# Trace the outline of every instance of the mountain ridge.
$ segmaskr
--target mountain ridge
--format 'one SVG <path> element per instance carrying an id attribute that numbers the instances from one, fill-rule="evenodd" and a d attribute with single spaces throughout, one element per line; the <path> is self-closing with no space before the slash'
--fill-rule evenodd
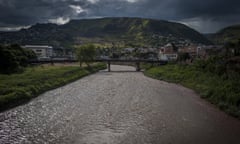
<path id="1" fill-rule="evenodd" d="M 19 31 L 15 32 L 0 32 L 0 43 L 8 43 L 12 42 L 22 44 L 48 44 L 58 46 L 63 46 L 82 43 L 90 42 L 99 43 L 97 42 L 103 43 L 107 42 L 109 43 L 122 41 L 122 43 L 130 43 L 142 45 L 161 45 L 171 39 L 176 41 L 181 40 L 188 40 L 194 43 L 211 44 L 211 42 L 206 38 L 198 32 L 191 28 L 183 24 L 161 20 L 150 19 L 142 18 L 135 18 L 122 17 L 118 18 L 106 18 L 88 19 L 72 20 L 67 23 L 63 25 L 51 24 L 52 23 L 40 24 L 36 24 L 27 29 L 23 29 Z"/>
<path id="2" fill-rule="evenodd" d="M 209 40 L 210 40 L 216 44 L 224 44 L 228 42 L 238 43 L 236 42 L 240 41 L 240 24 L 236 24 L 238 25 L 234 25 L 226 27 L 220 30 L 216 33 L 212 34 L 208 34 L 207 36 Z"/>

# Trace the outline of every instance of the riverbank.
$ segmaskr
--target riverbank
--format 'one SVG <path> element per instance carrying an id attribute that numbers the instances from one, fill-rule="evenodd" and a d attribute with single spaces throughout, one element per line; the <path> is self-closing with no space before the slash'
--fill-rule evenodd
<path id="1" fill-rule="evenodd" d="M 47 65 L 28 68 L 22 73 L 20 74 L 2 75 L 1 73 L 0 78 L 0 111 L 6 110 L 7 109 L 18 105 L 28 101 L 34 97 L 35 97 L 42 93 L 55 88 L 59 87 L 76 80 L 90 74 L 97 72 L 98 70 L 105 69 L 107 65 L 103 64 L 94 64 L 91 69 L 86 67 L 82 68 L 78 66 L 47 66 Z"/>
<path id="2" fill-rule="evenodd" d="M 240 118 L 240 88 L 239 90 L 240 81 L 236 78 L 231 79 L 227 79 L 223 76 L 219 76 L 215 74 L 204 71 L 197 70 L 194 66 L 184 65 L 175 65 L 171 64 L 173 65 L 167 65 L 158 67 L 154 67 L 147 70 L 143 73 L 147 76 L 157 79 L 173 83 L 177 83 L 194 90 L 203 98 L 207 99 L 207 100 L 216 105 L 221 109 L 230 114 L 238 118 Z"/>

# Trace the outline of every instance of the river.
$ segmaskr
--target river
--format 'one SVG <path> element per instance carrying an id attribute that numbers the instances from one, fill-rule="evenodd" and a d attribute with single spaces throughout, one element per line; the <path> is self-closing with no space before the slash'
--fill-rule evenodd
<path id="1" fill-rule="evenodd" d="M 110 67 L 115 72 L 110 72 L 102 71 L 92 75 L 83 78 L 65 86 L 47 92 L 32 100 L 28 103 L 9 110 L 4 112 L 0 113 L 0 144 L 16 144 L 20 143 L 25 144 L 39 143 L 68 144 L 72 143 L 79 144 L 216 144 L 240 144 L 240 121 L 229 116 L 201 98 L 193 91 L 178 85 L 156 80 L 146 77 L 140 72 L 135 72 L 135 68 L 126 66 L 115 66 Z"/>

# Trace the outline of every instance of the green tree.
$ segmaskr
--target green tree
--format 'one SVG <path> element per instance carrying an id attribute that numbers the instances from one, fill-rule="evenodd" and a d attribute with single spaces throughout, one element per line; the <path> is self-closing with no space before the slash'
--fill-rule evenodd
<path id="1" fill-rule="evenodd" d="M 238 41 L 235 47 L 235 52 L 234 50 L 235 54 L 234 52 L 235 56 L 240 56 L 240 39 L 238 39 Z"/>
<path id="2" fill-rule="evenodd" d="M 185 52 L 186 53 L 179 53 L 178 56 L 178 61 L 183 62 L 184 62 L 189 59 L 191 58 L 190 54 Z"/>
<path id="3" fill-rule="evenodd" d="M 36 54 L 31 50 L 26 49 L 22 48 L 18 45 L 14 44 L 15 45 L 0 45 L 0 73 L 4 73 L 8 74 L 21 71 L 24 67 L 28 66 L 29 60 L 36 58 Z"/>
<path id="4" fill-rule="evenodd" d="M 177 52 L 178 51 L 178 47 L 173 43 L 171 43 L 172 46 L 174 51 Z"/>
<path id="5" fill-rule="evenodd" d="M 226 57 L 228 58 L 232 56 L 239 56 L 240 54 L 240 39 L 236 40 L 238 41 L 230 41 L 226 42 L 224 46 L 226 51 L 225 54 Z"/>
<path id="6" fill-rule="evenodd" d="M 96 47 L 92 44 L 85 44 L 87 45 L 77 46 L 76 47 L 76 52 L 78 60 L 80 64 L 80 67 L 82 67 L 82 64 L 85 63 L 86 63 L 88 67 L 90 67 L 90 63 L 93 62 L 94 58 L 95 60 L 96 54 Z"/>

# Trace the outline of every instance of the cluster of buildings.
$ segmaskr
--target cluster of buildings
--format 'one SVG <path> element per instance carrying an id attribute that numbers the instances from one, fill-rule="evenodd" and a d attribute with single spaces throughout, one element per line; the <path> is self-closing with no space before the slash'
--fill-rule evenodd
<path id="1" fill-rule="evenodd" d="M 209 46 L 197 44 L 192 44 L 184 45 L 178 46 L 180 45 L 175 46 L 174 44 L 170 43 L 160 48 L 159 53 L 158 55 L 159 59 L 163 60 L 167 60 L 171 61 L 172 60 L 177 60 L 179 55 L 179 54 L 183 53 L 187 53 L 192 59 L 198 57 L 196 58 L 200 58 L 204 59 L 208 57 L 209 55 L 208 51 L 219 49 L 221 49 L 221 46 L 217 46 L 211 45 Z"/>
<path id="2" fill-rule="evenodd" d="M 176 45 L 172 43 L 169 43 L 159 48 L 124 48 L 117 52 L 111 51 L 112 50 L 107 50 L 107 52 L 103 52 L 105 53 L 100 52 L 100 57 L 104 57 L 104 58 L 108 57 L 110 53 L 113 55 L 112 58 L 127 59 L 135 58 L 148 59 L 156 59 L 160 60 L 173 61 L 178 59 L 180 53 L 187 53 L 192 58 L 203 58 L 203 59 L 208 57 L 208 51 L 211 50 L 215 50 L 220 48 L 217 46 L 209 46 L 193 44 L 180 45 Z M 60 59 L 75 59 L 75 56 L 73 51 L 72 50 L 68 50 L 61 48 L 53 48 L 52 46 L 44 45 L 25 45 L 24 48 L 26 48 L 30 49 L 34 51 L 38 57 L 39 60 Z"/>
<path id="3" fill-rule="evenodd" d="M 133 48 L 127 47 L 129 48 L 117 48 L 119 49 L 112 48 L 108 48 L 100 49 L 98 53 L 99 53 L 99 58 L 108 59 L 106 58 L 119 59 L 157 59 L 158 50 L 155 48 Z"/>
<path id="4" fill-rule="evenodd" d="M 59 59 L 74 59 L 74 55 L 73 51 L 64 49 L 62 48 L 53 48 L 52 46 L 46 45 L 26 45 L 21 47 L 25 48 L 30 49 L 34 51 L 36 54 L 38 58 L 38 60 L 42 60 Z"/>
<path id="5" fill-rule="evenodd" d="M 169 43 L 159 48 L 123 48 L 120 53 L 121 56 L 122 54 L 123 58 L 125 54 L 127 58 L 135 57 L 133 55 L 134 53 L 138 53 L 138 57 L 142 58 L 143 59 L 156 59 L 160 60 L 173 61 L 177 60 L 180 54 L 187 53 L 191 59 L 198 58 L 206 59 L 209 55 L 209 51 L 219 49 L 219 46 L 209 46 L 197 44 L 186 44 L 176 45 L 172 43 Z"/>

